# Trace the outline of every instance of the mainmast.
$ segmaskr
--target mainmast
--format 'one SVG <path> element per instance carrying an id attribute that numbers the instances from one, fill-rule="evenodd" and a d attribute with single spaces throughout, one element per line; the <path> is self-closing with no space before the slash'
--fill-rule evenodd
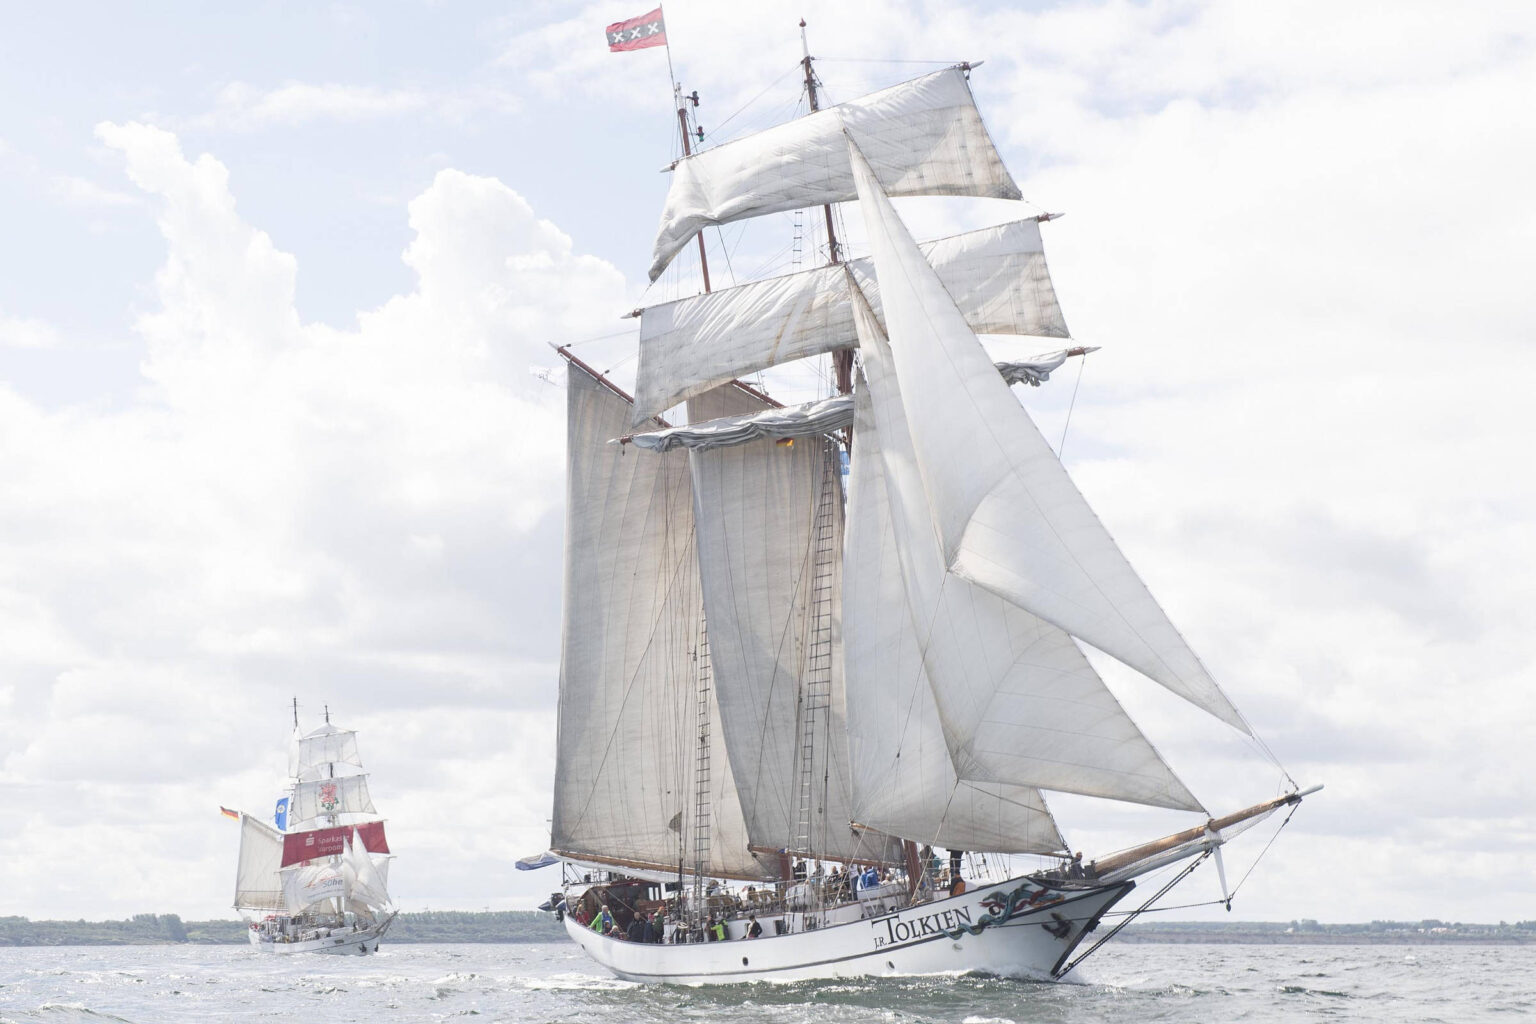
<path id="1" fill-rule="evenodd" d="M 801 30 L 803 56 L 802 63 L 809 108 L 814 113 L 820 109 L 811 57 L 808 47 L 805 19 L 800 19 L 799 26 Z M 833 351 L 832 356 L 838 394 L 849 394 L 852 389 L 851 381 L 853 354 L 851 349 L 845 348 Z M 828 238 L 830 265 L 836 265 L 841 262 L 831 204 L 824 204 L 823 208 Z"/>
<path id="2" fill-rule="evenodd" d="M 674 80 L 673 85 L 675 104 L 678 118 L 683 151 L 685 157 L 692 155 L 688 114 L 688 109 L 684 101 L 690 101 L 696 109 L 699 103 L 699 96 L 697 90 L 685 97 L 681 92 L 681 85 Z M 711 291 L 711 287 L 703 232 L 701 230 L 697 236 L 704 290 L 706 294 Z M 702 142 L 703 130 L 699 129 L 699 137 Z"/>

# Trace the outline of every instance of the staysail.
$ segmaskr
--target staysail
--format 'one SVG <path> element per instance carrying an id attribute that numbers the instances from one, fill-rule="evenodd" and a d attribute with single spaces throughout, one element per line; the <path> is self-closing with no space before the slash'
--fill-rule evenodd
<path id="1" fill-rule="evenodd" d="M 347 884 L 347 897 L 353 906 L 360 905 L 368 910 L 377 911 L 387 908 L 391 902 L 387 889 L 387 857 L 375 862 L 358 836 L 350 843 L 341 861 L 345 880 Z"/>
<path id="2" fill-rule="evenodd" d="M 285 900 L 291 912 L 300 912 L 329 900 L 346 898 L 347 892 L 346 878 L 340 862 L 328 859 L 323 861 L 284 868 L 281 872 Z"/>
<path id="3" fill-rule="evenodd" d="M 910 624 L 930 686 L 941 729 L 960 780 L 1021 785 L 1188 810 L 1201 810 L 1200 804 L 1160 758 L 1065 632 L 946 569 L 933 525 L 931 501 L 924 489 L 911 428 L 904 414 L 907 392 L 923 388 L 922 380 L 905 387 L 899 384 L 890 347 L 866 303 L 858 309 L 864 359 L 864 380 L 869 392 L 870 452 L 859 451 L 858 458 L 875 457 L 884 478 L 890 528 L 904 589 Z M 850 652 L 850 668 L 881 677 L 890 651 L 864 646 Z M 850 565 L 848 573 L 885 572 L 889 563 L 862 561 Z M 860 531 L 880 527 L 878 521 L 860 521 Z M 859 501 L 874 499 L 867 487 Z"/>
<path id="4" fill-rule="evenodd" d="M 847 722 L 855 821 L 891 834 L 957 849 L 1044 854 L 1066 846 L 1039 790 L 1029 787 L 962 781 L 957 777 L 935 705 L 902 579 L 877 432 L 867 385 L 858 387 L 855 427 L 857 455 L 851 462 L 843 597 L 845 641 Z"/>
<path id="5" fill-rule="evenodd" d="M 568 369 L 568 475 L 565 592 L 552 852 L 589 862 L 675 872 L 694 872 L 700 662 L 704 637 L 687 456 L 682 453 L 643 456 L 607 442 L 622 433 L 629 421 L 629 402 L 573 362 Z M 715 743 L 721 732 L 717 703 L 710 697 L 706 704 L 711 742 L 707 800 L 709 843 L 704 871 L 715 876 L 757 879 L 775 876 L 777 864 L 759 861 L 750 852 L 739 798 L 727 755 Z"/>
<path id="6" fill-rule="evenodd" d="M 876 174 L 852 141 L 848 143 L 877 274 L 883 281 L 885 321 L 917 465 L 945 565 L 957 577 L 974 582 L 1128 664 L 1213 715 L 1247 733 L 1242 718 L 1180 636 L 1082 496 L 1021 405 L 993 370 L 991 361 L 899 220 Z"/>
<path id="7" fill-rule="evenodd" d="M 962 67 L 936 72 L 685 158 L 676 165 L 653 252 L 649 278 L 654 281 L 683 246 L 702 228 L 771 213 L 851 200 L 857 196 L 843 141 L 846 130 L 864 147 L 878 179 L 891 195 L 960 195 L 1018 199 L 1021 194 L 1000 159 L 977 110 Z"/>
<path id="8" fill-rule="evenodd" d="M 730 381 L 782 363 L 857 345 L 849 290 L 857 286 L 880 314 L 879 286 L 869 258 L 744 284 L 649 307 L 642 311 L 633 423 L 637 425 L 683 400 Z M 1068 331 L 1050 279 L 1038 219 L 1030 218 L 923 243 L 919 246 L 975 333 L 1068 338 Z"/>

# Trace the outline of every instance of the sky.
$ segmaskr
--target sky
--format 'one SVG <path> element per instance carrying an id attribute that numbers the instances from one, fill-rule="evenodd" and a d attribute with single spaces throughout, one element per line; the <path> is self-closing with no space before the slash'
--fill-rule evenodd
<path id="1" fill-rule="evenodd" d="M 397 856 L 391 885 L 405 909 L 531 908 L 558 880 L 511 864 L 547 846 L 560 634 L 564 395 L 545 375 L 562 343 L 622 379 L 633 374 L 633 308 L 696 289 L 690 257 L 650 288 L 644 271 L 677 145 L 665 50 L 608 54 L 602 27 L 643 12 L 638 4 L 399 1 L 368 4 L 51 3 L 9 13 L 0 41 L 0 850 L 0 914 L 98 919 L 150 912 L 229 917 L 238 829 L 218 807 L 269 808 L 282 781 L 292 710 L 355 728 Z M 830 103 L 956 60 L 981 61 L 971 85 L 1027 203 L 910 201 L 898 205 L 920 237 L 1051 210 L 1046 252 L 1073 336 L 1102 350 L 1023 400 L 1144 579 L 1295 782 L 1323 785 L 1265 851 L 1269 827 L 1228 848 L 1236 918 L 1536 920 L 1536 600 L 1536 479 L 1529 455 L 1536 376 L 1536 136 L 1536 11 L 1524 3 L 842 3 L 675 0 L 666 7 L 673 67 L 685 91 L 699 90 L 707 146 L 796 113 L 801 16 Z M 1189 718 L 1144 679 L 1095 661 L 1182 778 L 1217 813 L 1274 795 L 1277 775 L 1250 747 Z M 1161 834 L 1168 820 L 1083 799 L 1053 798 L 1065 831 L 1089 856 Z M 717 284 L 752 274 L 790 231 L 788 216 L 710 237 Z M 1189 882 L 1190 903 L 1218 895 L 1209 873 Z M 1056 346 L 1013 338 L 996 345 L 1024 355 Z"/>

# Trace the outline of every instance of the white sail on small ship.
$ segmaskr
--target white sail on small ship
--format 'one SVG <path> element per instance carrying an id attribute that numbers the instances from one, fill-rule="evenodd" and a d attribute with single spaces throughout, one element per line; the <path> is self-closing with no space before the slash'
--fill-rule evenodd
<path id="1" fill-rule="evenodd" d="M 386 886 L 391 857 L 382 821 L 377 817 L 358 752 L 355 731 L 339 729 L 329 721 L 305 735 L 299 731 L 295 701 L 294 733 L 289 756 L 289 782 L 273 822 L 240 812 L 241 838 L 234 906 L 249 923 L 248 938 L 259 951 L 282 954 L 308 952 L 361 955 L 376 951 L 396 912 Z"/>
<path id="2" fill-rule="evenodd" d="M 567 350 L 569 459 L 562 663 L 551 854 L 565 863 L 566 887 L 552 898 L 571 936 L 599 963 L 627 980 L 692 983 L 964 971 L 1060 978 L 1103 941 L 1099 922 L 1149 873 L 1185 861 L 1170 886 L 1246 827 L 1307 795 L 1297 791 L 1212 819 L 1141 732 L 1084 656 L 1079 641 L 1110 655 L 1245 735 L 1252 730 L 1184 642 L 1077 489 L 1009 385 L 1041 382 L 1079 347 L 1023 363 L 994 364 L 977 333 L 1069 338 L 1044 260 L 1039 216 L 917 245 L 888 198 L 913 195 L 1020 197 L 978 114 L 963 64 L 818 112 L 811 58 L 806 54 L 810 115 L 677 162 L 650 270 L 653 281 L 703 227 L 824 204 L 857 202 L 871 255 L 845 263 L 832 237 L 830 266 L 708 292 L 642 310 L 634 398 Z M 1072 859 L 1043 794 L 1048 790 L 1199 813 L 1196 827 L 1083 865 Z M 736 378 L 827 352 L 837 361 L 840 394 L 786 409 Z M 1059 866 L 997 877 L 1014 855 L 1061 858 Z M 683 401 L 689 425 L 671 428 L 659 415 Z"/>

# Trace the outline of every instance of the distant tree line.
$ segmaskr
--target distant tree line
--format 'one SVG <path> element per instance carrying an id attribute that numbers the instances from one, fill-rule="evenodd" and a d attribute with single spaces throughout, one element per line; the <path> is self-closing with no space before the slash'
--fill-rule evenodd
<path id="1" fill-rule="evenodd" d="M 120 921 L 31 921 L 24 917 L 0 917 L 0 946 L 221 944 L 246 943 L 247 926 L 236 918 L 184 922 L 175 914 L 160 915 L 145 913 Z M 467 912 L 428 911 L 400 914 L 385 937 L 387 943 L 504 943 L 560 941 L 566 933 L 550 914 L 533 911 Z"/>

